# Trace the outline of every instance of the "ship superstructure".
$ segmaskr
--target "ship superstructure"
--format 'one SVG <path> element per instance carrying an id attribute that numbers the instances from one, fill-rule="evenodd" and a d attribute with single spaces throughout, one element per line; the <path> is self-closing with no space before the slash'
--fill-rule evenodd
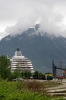
<path id="1" fill-rule="evenodd" d="M 17 49 L 14 56 L 12 57 L 11 62 L 11 72 L 15 72 L 14 71 L 17 67 L 21 72 L 28 71 L 33 72 L 33 67 L 31 61 L 27 58 L 24 57 L 26 56 L 22 56 L 22 54 L 20 50 L 19 49 L 18 47 Z"/>

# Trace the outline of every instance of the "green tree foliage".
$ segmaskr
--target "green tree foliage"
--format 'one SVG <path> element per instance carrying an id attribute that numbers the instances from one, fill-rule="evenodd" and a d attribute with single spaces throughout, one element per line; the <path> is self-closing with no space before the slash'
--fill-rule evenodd
<path id="1" fill-rule="evenodd" d="M 42 73 L 40 72 L 39 71 L 38 78 L 42 78 Z"/>
<path id="2" fill-rule="evenodd" d="M 18 78 L 17 79 L 21 77 L 21 73 L 19 69 L 17 67 L 13 73 L 14 78 Z"/>
<path id="3" fill-rule="evenodd" d="M 43 74 L 41 72 L 37 71 L 35 71 L 34 74 L 34 78 L 38 79 L 42 79 Z"/>
<path id="4" fill-rule="evenodd" d="M 19 65 L 17 63 L 16 68 L 14 71 L 14 72 L 11 73 L 11 79 L 16 79 L 17 77 L 17 81 L 20 77 L 21 79 L 21 73 Z"/>
<path id="5" fill-rule="evenodd" d="M 26 78 L 30 78 L 32 74 L 31 73 L 30 71 L 26 71 L 23 73 L 25 79 Z"/>
<path id="6" fill-rule="evenodd" d="M 56 97 L 58 98 L 55 97 L 47 96 L 44 94 L 36 92 L 32 92 L 28 90 L 27 92 L 27 88 L 24 89 L 25 84 L 26 82 L 23 84 L 21 81 L 19 85 L 21 84 L 22 88 L 20 90 L 20 87 L 16 84 L 20 82 L 7 82 L 7 80 L 3 80 L 1 81 L 0 82 L 0 100 L 66 100 L 66 98 Z M 31 82 L 31 87 L 33 85 L 34 88 L 34 81 L 33 84 Z M 36 85 L 35 83 L 35 86 L 39 84 L 38 81 Z M 40 84 L 42 85 L 42 83 Z M 41 87 L 42 87 L 43 86 L 41 86 Z M 30 87 L 29 86 L 29 88 L 30 88 Z M 36 88 L 37 88 L 37 87 L 36 86 Z"/>
<path id="7" fill-rule="evenodd" d="M 24 78 L 24 72 L 21 72 L 21 77 Z"/>
<path id="8" fill-rule="evenodd" d="M 37 79 L 39 74 L 39 73 L 40 72 L 36 71 L 35 70 L 34 75 Z"/>
<path id="9" fill-rule="evenodd" d="M 4 79 L 8 78 L 9 79 L 11 73 L 10 70 L 10 61 L 5 55 L 1 55 L 3 56 L 0 56 L 0 76 Z"/>

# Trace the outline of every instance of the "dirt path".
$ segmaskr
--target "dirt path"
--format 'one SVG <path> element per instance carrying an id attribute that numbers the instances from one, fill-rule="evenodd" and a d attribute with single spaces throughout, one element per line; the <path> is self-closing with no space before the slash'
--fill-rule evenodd
<path id="1" fill-rule="evenodd" d="M 61 81 L 56 81 L 59 82 L 60 85 L 55 87 L 50 87 L 50 88 L 48 88 L 48 91 L 51 95 L 55 95 L 58 96 L 59 95 L 59 96 L 65 96 L 66 97 L 66 79 L 63 79 L 62 82 Z M 60 83 L 61 83 L 61 84 Z"/>

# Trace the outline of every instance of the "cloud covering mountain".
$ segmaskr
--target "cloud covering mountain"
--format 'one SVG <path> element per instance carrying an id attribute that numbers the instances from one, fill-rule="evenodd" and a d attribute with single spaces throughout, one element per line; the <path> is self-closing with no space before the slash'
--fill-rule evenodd
<path id="1" fill-rule="evenodd" d="M 0 38 L 2 38 L 7 35 L 9 34 L 14 35 L 20 34 L 24 31 L 28 29 L 28 28 L 33 26 L 36 22 L 39 22 L 40 24 L 40 31 L 47 32 L 47 33 L 57 35 L 55 36 L 61 35 L 65 37 L 66 37 L 66 7 L 65 3 L 66 5 L 66 0 L 18 0 L 20 1 L 16 0 L 0 0 Z"/>

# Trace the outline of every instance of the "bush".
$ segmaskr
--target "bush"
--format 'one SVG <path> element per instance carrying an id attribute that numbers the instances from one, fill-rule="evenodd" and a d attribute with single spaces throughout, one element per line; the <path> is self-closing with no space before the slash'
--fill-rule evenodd
<path id="1" fill-rule="evenodd" d="M 7 80 L 3 81 L 5 80 L 1 80 L 0 83 L 0 100 L 52 100 L 52 97 L 48 97 L 46 96 L 42 93 L 29 91 L 32 87 L 32 90 L 34 87 L 34 91 L 36 87 L 36 90 L 40 89 L 44 86 L 42 84 L 44 83 L 40 83 L 35 81 L 31 82 L 26 82 L 28 81 L 24 82 L 8 82 Z M 59 100 L 65 100 L 63 99 L 58 99 Z M 24 91 L 28 89 L 29 89 L 28 91 Z M 54 100 L 58 100 L 56 99 L 54 99 Z"/>

